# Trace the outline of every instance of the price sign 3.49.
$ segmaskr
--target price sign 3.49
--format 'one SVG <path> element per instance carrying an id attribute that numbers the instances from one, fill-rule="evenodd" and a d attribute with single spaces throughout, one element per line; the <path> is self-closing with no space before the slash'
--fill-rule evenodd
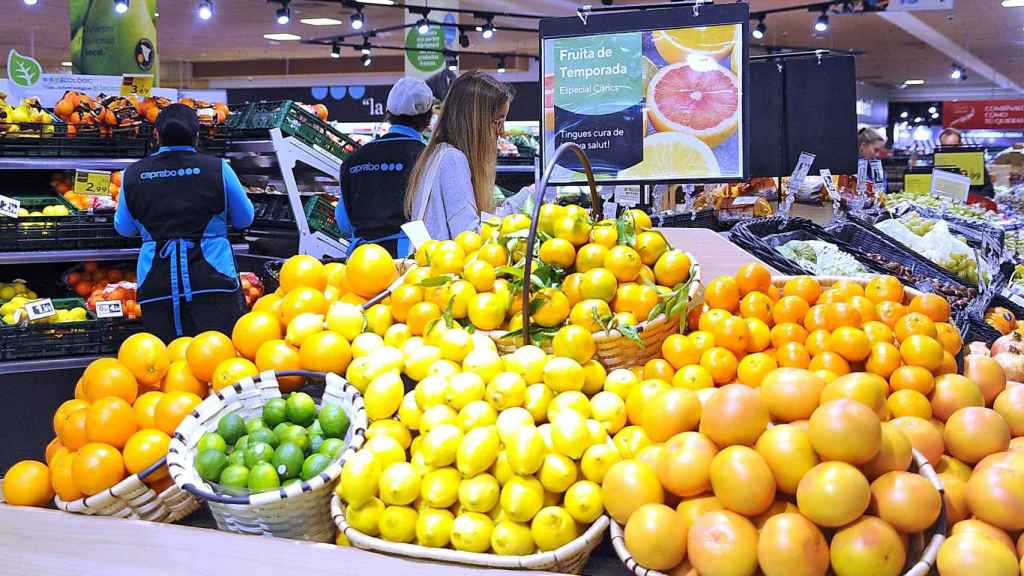
<path id="1" fill-rule="evenodd" d="M 96 301 L 96 316 L 99 318 L 119 318 L 124 316 L 122 301 L 118 300 L 111 300 L 107 301 Z"/>
<path id="2" fill-rule="evenodd" d="M 56 315 L 56 312 L 52 300 L 48 298 L 46 299 L 41 299 L 30 302 L 24 306 L 29 320 L 33 321 L 50 317 Z"/>
<path id="3" fill-rule="evenodd" d="M 0 215 L 18 219 L 20 206 L 20 201 L 16 199 L 0 195 Z"/>

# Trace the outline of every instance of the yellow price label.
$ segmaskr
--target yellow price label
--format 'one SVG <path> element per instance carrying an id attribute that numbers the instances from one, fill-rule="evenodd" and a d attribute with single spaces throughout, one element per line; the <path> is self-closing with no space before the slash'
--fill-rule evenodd
<path id="1" fill-rule="evenodd" d="M 74 184 L 74 193 L 78 194 L 94 196 L 110 196 L 111 172 L 105 171 L 94 171 L 78 170 L 75 175 Z"/>
<path id="2" fill-rule="evenodd" d="M 904 174 L 904 191 L 908 193 L 928 193 L 931 186 L 932 174 Z"/>
<path id="3" fill-rule="evenodd" d="M 151 96 L 154 83 L 154 75 L 130 74 L 123 74 L 120 95 L 124 97 L 131 96 L 138 96 L 146 98 Z"/>
<path id="4" fill-rule="evenodd" d="M 963 173 L 971 179 L 971 186 L 980 186 L 985 184 L 984 173 L 984 153 L 980 150 L 976 151 L 962 152 L 935 152 L 934 157 L 934 164 L 936 167 L 949 166 L 953 166 L 960 169 Z"/>

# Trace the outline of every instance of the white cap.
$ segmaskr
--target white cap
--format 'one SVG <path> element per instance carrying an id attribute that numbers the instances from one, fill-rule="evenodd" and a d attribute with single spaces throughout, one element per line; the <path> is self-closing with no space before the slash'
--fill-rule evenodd
<path id="1" fill-rule="evenodd" d="M 387 100 L 387 110 L 391 115 L 414 116 L 423 114 L 431 110 L 435 101 L 432 91 L 424 81 L 403 76 L 390 90 Z"/>

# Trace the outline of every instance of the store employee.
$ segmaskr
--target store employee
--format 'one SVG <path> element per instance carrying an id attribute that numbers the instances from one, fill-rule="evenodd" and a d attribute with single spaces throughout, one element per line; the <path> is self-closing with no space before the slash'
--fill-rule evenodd
<path id="1" fill-rule="evenodd" d="M 424 81 L 403 77 L 392 87 L 387 99 L 387 119 L 392 126 L 386 134 L 356 150 L 341 166 L 340 177 L 341 196 L 336 208 L 336 219 L 340 229 L 350 242 L 376 242 L 388 249 L 393 255 L 398 256 L 398 240 L 405 237 L 400 233 L 400 226 L 406 222 L 403 203 L 408 176 L 426 145 L 422 134 L 430 125 L 435 100 L 432 91 Z"/>
<path id="2" fill-rule="evenodd" d="M 198 119 L 193 109 L 181 104 L 171 104 L 157 117 L 156 128 L 161 146 L 156 154 L 135 163 L 124 171 L 121 191 L 114 222 L 117 232 L 124 236 L 141 236 L 143 241 L 137 266 L 138 300 L 142 307 L 144 328 L 167 342 L 179 336 L 191 336 L 210 329 L 230 334 L 235 322 L 243 312 L 243 299 L 238 274 L 228 238 L 228 225 L 240 230 L 251 225 L 254 215 L 253 206 L 238 178 L 226 160 L 197 153 Z"/>

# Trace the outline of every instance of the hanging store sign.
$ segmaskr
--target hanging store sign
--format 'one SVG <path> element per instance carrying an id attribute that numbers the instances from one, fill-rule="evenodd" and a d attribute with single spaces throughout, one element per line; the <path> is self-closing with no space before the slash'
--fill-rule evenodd
<path id="1" fill-rule="evenodd" d="M 431 11 L 426 17 L 430 22 L 444 22 L 442 26 L 432 25 L 424 32 L 420 31 L 418 24 L 424 16 L 410 10 L 406 11 L 405 23 L 410 26 L 406 31 L 405 72 L 406 76 L 422 79 L 426 79 L 446 69 L 446 60 L 443 50 L 448 49 L 457 50 L 458 26 L 458 14 L 443 10 L 447 8 L 459 8 L 459 0 L 434 0 L 428 3 L 425 0 L 421 2 L 413 1 L 409 5 L 429 5 Z"/>
<path id="2" fill-rule="evenodd" d="M 969 129 L 1016 130 L 1024 129 L 1024 100 L 980 100 L 972 101 L 944 102 L 942 112 L 943 126 L 955 128 L 962 130 Z"/>
<path id="3" fill-rule="evenodd" d="M 157 0 L 150 0 L 130 2 L 124 14 L 116 11 L 111 0 L 69 0 L 71 63 L 75 74 L 107 75 L 146 74 L 159 75 L 159 61 L 157 49 Z"/>

